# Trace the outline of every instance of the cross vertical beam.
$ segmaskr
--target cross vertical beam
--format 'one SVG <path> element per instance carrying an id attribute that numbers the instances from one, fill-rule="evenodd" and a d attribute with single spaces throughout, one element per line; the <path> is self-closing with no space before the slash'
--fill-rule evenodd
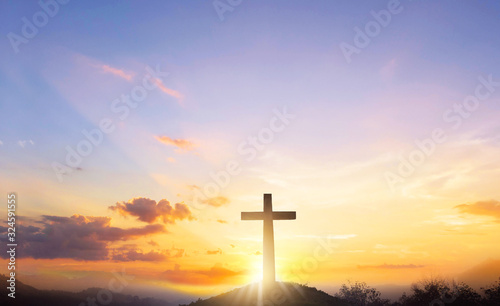
<path id="1" fill-rule="evenodd" d="M 264 194 L 264 205 L 263 236 L 263 283 L 265 288 L 275 283 L 275 263 L 274 240 L 273 218 L 272 199 L 272 194 Z"/>

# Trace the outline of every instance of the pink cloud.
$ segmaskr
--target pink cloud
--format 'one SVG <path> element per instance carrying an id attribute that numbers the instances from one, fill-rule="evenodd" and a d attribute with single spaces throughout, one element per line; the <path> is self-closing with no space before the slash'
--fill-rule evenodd
<path id="1" fill-rule="evenodd" d="M 181 93 L 175 90 L 168 88 L 163 84 L 162 80 L 158 79 L 159 78 L 154 78 L 153 81 L 157 84 L 159 89 L 163 92 L 177 99 L 181 105 L 184 98 L 184 97 Z"/>
<path id="2" fill-rule="evenodd" d="M 177 146 L 176 147 L 182 150 L 189 151 L 194 149 L 194 145 L 191 141 L 184 139 L 173 139 L 167 136 L 155 136 L 155 137 L 158 141 L 167 145 Z"/>
<path id="3" fill-rule="evenodd" d="M 117 76 L 122 78 L 128 81 L 131 81 L 133 77 L 133 73 L 128 73 L 123 70 L 118 69 L 110 66 L 108 65 L 102 65 L 100 67 L 104 73 L 110 73 Z"/>

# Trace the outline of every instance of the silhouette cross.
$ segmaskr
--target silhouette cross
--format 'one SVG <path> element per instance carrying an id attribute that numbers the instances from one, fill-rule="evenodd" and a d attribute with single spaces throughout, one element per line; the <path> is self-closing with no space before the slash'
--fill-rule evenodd
<path id="1" fill-rule="evenodd" d="M 264 208 L 263 212 L 241 212 L 241 220 L 264 220 L 263 231 L 263 284 L 265 288 L 270 288 L 275 282 L 275 264 L 274 239 L 273 220 L 296 220 L 296 211 L 273 211 L 272 206 L 272 194 L 264 194 Z"/>

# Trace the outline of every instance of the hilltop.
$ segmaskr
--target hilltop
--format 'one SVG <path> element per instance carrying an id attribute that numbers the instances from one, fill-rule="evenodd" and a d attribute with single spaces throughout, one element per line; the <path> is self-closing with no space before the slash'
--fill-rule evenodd
<path id="1" fill-rule="evenodd" d="M 321 306 L 325 305 L 334 306 L 348 306 L 349 304 L 320 290 L 310 287 L 293 283 L 286 283 L 278 282 L 275 287 L 266 294 L 262 293 L 259 283 L 251 284 L 205 300 L 200 299 L 187 305 L 179 305 L 182 306 L 229 306 L 233 305 L 243 306 L 270 305 L 293 306 Z M 261 300 L 263 304 L 258 304 L 259 296 L 262 296 Z"/>

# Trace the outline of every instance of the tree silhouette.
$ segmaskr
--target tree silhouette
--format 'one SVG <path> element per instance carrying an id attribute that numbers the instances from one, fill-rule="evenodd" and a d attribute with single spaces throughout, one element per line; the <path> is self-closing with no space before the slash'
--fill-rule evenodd
<path id="1" fill-rule="evenodd" d="M 483 305 L 481 296 L 468 285 L 464 283 L 449 282 L 442 278 L 437 277 L 433 278 L 427 278 L 411 285 L 412 294 L 410 295 L 403 294 L 399 301 L 399 305 L 417 306 L 426 305 L 434 306 L 443 305 L 457 306 L 476 305 Z"/>
<path id="2" fill-rule="evenodd" d="M 390 305 L 389 300 L 380 298 L 381 294 L 377 289 L 368 286 L 365 282 L 360 282 L 358 281 L 352 282 L 349 280 L 347 284 L 343 284 L 335 296 L 353 305 L 366 306 L 379 306 Z"/>
<path id="3" fill-rule="evenodd" d="M 483 304 L 488 306 L 493 305 L 500 305 L 500 277 L 498 281 L 486 288 L 481 288 L 484 292 L 484 302 Z"/>

